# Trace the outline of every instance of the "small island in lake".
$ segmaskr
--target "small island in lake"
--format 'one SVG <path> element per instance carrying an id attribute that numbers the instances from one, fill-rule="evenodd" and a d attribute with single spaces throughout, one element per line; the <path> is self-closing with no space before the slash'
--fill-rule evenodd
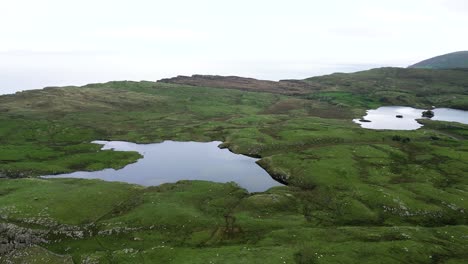
<path id="1" fill-rule="evenodd" d="M 430 110 L 426 110 L 428 111 L 423 111 L 422 113 L 422 117 L 425 117 L 430 118 L 434 117 L 434 112 Z"/>

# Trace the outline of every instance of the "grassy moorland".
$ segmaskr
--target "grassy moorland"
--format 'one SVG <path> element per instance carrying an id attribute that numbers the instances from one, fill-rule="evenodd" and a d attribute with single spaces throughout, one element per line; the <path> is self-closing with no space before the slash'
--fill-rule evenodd
<path id="1" fill-rule="evenodd" d="M 0 173 L 4 178 L 0 180 L 0 244 L 17 246 L 0 253 L 0 263 L 264 263 L 343 263 L 466 263 L 468 256 L 468 178 L 468 125 L 424 120 L 425 127 L 414 131 L 381 131 L 362 129 L 350 119 L 361 116 L 367 108 L 393 104 L 427 107 L 433 105 L 468 109 L 468 78 L 464 71 L 439 71 L 387 68 L 352 74 L 337 74 L 304 80 L 312 86 L 295 95 L 282 94 L 279 90 L 256 92 L 243 90 L 153 82 L 114 82 L 76 87 L 49 88 L 0 97 Z M 160 142 L 167 139 L 182 141 L 222 141 L 231 151 L 262 158 L 258 163 L 274 177 L 287 182 L 289 186 L 273 188 L 263 193 L 249 193 L 235 185 L 198 181 L 186 181 L 147 188 L 121 183 L 73 179 L 41 179 L 34 176 L 83 170 L 97 170 L 110 167 L 119 168 L 140 158 L 139 153 L 103 151 L 89 141 L 96 140 L 123 140 L 141 143 Z"/>
<path id="2" fill-rule="evenodd" d="M 446 107 L 468 110 L 468 69 L 439 70 L 417 69 L 387 68 L 379 68 L 350 74 L 344 74 L 340 73 L 306 79 L 306 81 L 320 87 L 327 93 L 312 93 L 312 97 L 340 103 L 343 99 L 343 97 L 348 99 L 345 104 L 359 107 L 383 105 L 401 105 L 426 108 L 431 106 Z"/>

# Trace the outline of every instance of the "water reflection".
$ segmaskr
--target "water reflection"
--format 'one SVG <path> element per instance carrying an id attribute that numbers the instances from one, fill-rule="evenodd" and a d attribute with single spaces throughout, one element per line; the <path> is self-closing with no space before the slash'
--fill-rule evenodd
<path id="1" fill-rule="evenodd" d="M 136 151 L 142 154 L 144 158 L 119 170 L 109 169 L 92 172 L 78 172 L 47 177 L 99 179 L 110 181 L 120 181 L 148 186 L 152 186 L 184 180 L 203 180 L 217 182 L 235 182 L 250 192 L 260 192 L 281 184 L 272 179 L 270 175 L 255 163 L 256 159 L 241 155 L 235 154 L 226 149 L 220 149 L 216 147 L 222 142 L 207 142 L 209 143 L 167 141 L 155 144 L 138 144 L 120 141 L 94 141 L 93 143 L 102 144 L 104 150 L 111 149 L 122 151 Z"/>

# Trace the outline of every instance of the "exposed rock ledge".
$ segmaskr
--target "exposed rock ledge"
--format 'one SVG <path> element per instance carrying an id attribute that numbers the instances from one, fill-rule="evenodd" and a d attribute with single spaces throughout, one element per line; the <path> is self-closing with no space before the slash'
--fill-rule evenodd
<path id="1" fill-rule="evenodd" d="M 268 92 L 291 95 L 296 94 L 304 94 L 314 89 L 318 89 L 319 87 L 310 83 L 300 80 L 285 80 L 277 81 L 259 80 L 251 78 L 247 78 L 234 76 L 201 75 L 200 75 L 194 75 L 190 76 L 179 76 L 172 78 L 162 79 L 157 82 L 197 86 L 236 89 L 263 92 Z"/>

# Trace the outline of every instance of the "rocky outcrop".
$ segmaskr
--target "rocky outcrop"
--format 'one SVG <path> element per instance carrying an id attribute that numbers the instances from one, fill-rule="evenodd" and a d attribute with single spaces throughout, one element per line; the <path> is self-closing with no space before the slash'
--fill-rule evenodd
<path id="1" fill-rule="evenodd" d="M 261 167 L 275 180 L 282 184 L 286 185 L 290 184 L 288 182 L 290 175 L 284 171 L 277 168 L 274 168 L 271 164 L 271 159 L 269 158 L 265 158 L 257 161 L 256 163 Z"/>
<path id="2" fill-rule="evenodd" d="M 31 229 L 18 226 L 13 224 L 7 223 L 0 223 L 0 255 L 6 254 L 14 250 L 20 249 L 36 244 L 44 243 L 48 242 L 43 238 L 47 235 L 47 231 L 41 230 Z"/>
<path id="3" fill-rule="evenodd" d="M 426 110 L 428 111 L 423 111 L 422 113 L 422 117 L 430 118 L 434 117 L 434 112 L 430 110 Z"/>
<path id="4" fill-rule="evenodd" d="M 296 95 L 305 94 L 314 89 L 318 89 L 318 86 L 314 86 L 313 84 L 299 80 L 285 80 L 277 81 L 259 80 L 251 78 L 246 78 L 234 76 L 201 75 L 193 75 L 191 76 L 179 76 L 172 78 L 162 79 L 157 82 L 196 86 L 205 87 L 223 88 L 244 90 L 262 92 L 267 92 L 292 95 Z"/>
<path id="5" fill-rule="evenodd" d="M 13 251 L 25 248 L 34 245 L 40 245 L 46 243 L 60 242 L 64 239 L 70 239 L 77 240 L 96 235 L 119 235 L 119 234 L 132 232 L 140 230 L 141 228 L 120 227 L 116 226 L 108 227 L 104 225 L 102 231 L 93 223 L 85 225 L 79 226 L 68 225 L 41 221 L 41 222 L 23 219 L 22 223 L 27 225 L 40 226 L 42 227 L 38 229 L 29 228 L 10 223 L 0 223 L 0 256 L 7 254 Z"/>

